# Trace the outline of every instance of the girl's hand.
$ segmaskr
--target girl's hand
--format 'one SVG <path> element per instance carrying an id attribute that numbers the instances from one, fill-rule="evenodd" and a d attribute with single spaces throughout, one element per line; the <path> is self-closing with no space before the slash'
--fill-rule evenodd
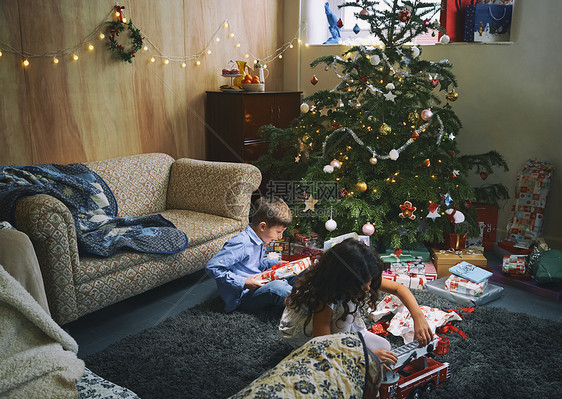
<path id="1" fill-rule="evenodd" d="M 396 364 L 396 363 L 398 359 L 397 355 L 390 351 L 384 350 L 380 349 L 382 350 L 376 350 L 372 351 L 379 359 L 383 365 L 383 367 L 389 371 L 391 371 L 391 368 L 387 365 L 390 364 Z"/>
<path id="2" fill-rule="evenodd" d="M 423 314 L 421 316 L 413 318 L 414 322 L 414 340 L 417 340 L 419 343 L 419 348 L 428 345 L 433 339 L 433 335 L 432 331 Z"/>

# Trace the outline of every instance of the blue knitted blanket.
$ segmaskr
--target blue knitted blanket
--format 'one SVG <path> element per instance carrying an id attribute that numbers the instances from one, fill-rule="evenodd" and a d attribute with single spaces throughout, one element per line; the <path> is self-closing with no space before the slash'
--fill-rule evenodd
<path id="1" fill-rule="evenodd" d="M 77 163 L 67 165 L 47 164 L 28 166 L 0 166 L 0 220 L 7 220 L 14 224 L 14 215 L 17 200 L 25 195 L 48 194 L 58 199 L 66 205 L 72 214 L 75 223 L 79 249 L 81 253 L 108 257 L 123 249 L 132 249 L 140 252 L 169 254 L 181 251 L 187 247 L 188 240 L 186 234 L 179 230 L 169 221 L 159 214 L 135 217 L 117 217 L 118 209 L 116 199 L 104 180 L 83 164 Z"/>

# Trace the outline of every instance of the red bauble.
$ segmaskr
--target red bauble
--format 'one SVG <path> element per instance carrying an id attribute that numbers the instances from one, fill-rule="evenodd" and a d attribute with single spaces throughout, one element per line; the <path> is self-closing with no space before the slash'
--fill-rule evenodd
<path id="1" fill-rule="evenodd" d="M 402 253 L 402 249 L 398 248 L 394 249 L 394 252 L 397 257 L 399 257 Z"/>
<path id="2" fill-rule="evenodd" d="M 439 80 L 437 79 L 433 79 L 430 81 L 430 85 L 432 88 L 436 88 L 438 86 L 439 82 Z"/>
<path id="3" fill-rule="evenodd" d="M 341 21 L 341 17 L 337 22 L 336 25 L 341 29 L 343 26 L 344 25 L 342 19 Z"/>
<path id="4" fill-rule="evenodd" d="M 411 16 L 410 11 L 406 10 L 401 10 L 398 15 L 398 18 L 400 22 L 406 23 L 410 20 Z"/>
<path id="5" fill-rule="evenodd" d="M 480 178 L 481 176 L 482 180 L 486 180 L 488 176 L 488 173 L 486 172 L 480 172 Z"/>
<path id="6" fill-rule="evenodd" d="M 339 191 L 339 197 L 342 199 L 346 198 L 348 195 L 348 191 L 344 189 L 343 189 Z"/>

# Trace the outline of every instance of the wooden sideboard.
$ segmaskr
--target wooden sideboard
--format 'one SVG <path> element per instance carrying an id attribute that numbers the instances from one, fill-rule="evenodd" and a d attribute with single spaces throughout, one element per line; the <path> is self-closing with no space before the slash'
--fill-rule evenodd
<path id="1" fill-rule="evenodd" d="M 233 92 L 207 91 L 205 116 L 206 120 L 206 141 L 207 159 L 214 161 L 243 162 L 252 162 L 267 152 L 268 144 L 259 134 L 259 128 L 264 125 L 271 124 L 280 128 L 287 128 L 292 120 L 300 115 L 301 92 Z"/>

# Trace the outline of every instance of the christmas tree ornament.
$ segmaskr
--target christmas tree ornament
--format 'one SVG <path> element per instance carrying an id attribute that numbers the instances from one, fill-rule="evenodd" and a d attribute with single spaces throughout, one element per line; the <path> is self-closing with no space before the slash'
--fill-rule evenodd
<path id="1" fill-rule="evenodd" d="M 341 168 L 341 163 L 337 159 L 333 159 L 330 163 L 330 165 L 334 168 L 339 168 L 337 169 Z"/>
<path id="2" fill-rule="evenodd" d="M 342 22 L 341 18 L 339 19 L 338 20 L 336 24 L 340 29 L 344 26 L 343 21 Z"/>
<path id="3" fill-rule="evenodd" d="M 472 203 L 472 201 L 470 200 L 465 200 L 464 202 L 464 206 L 468 209 L 469 209 Z"/>
<path id="4" fill-rule="evenodd" d="M 399 217 L 403 218 L 407 218 L 411 220 L 415 220 L 416 216 L 414 213 L 417 208 L 409 201 L 405 201 L 404 204 L 400 205 L 400 209 L 403 211 L 399 214 Z"/>
<path id="5" fill-rule="evenodd" d="M 452 141 L 454 140 L 456 136 L 454 134 L 450 133 L 449 135 L 449 139 Z"/>
<path id="6" fill-rule="evenodd" d="M 420 54 L 420 49 L 418 47 L 414 46 L 412 49 L 412 53 L 413 57 L 417 58 Z"/>
<path id="7" fill-rule="evenodd" d="M 362 231 L 364 235 L 371 236 L 375 231 L 375 227 L 369 222 L 368 222 L 362 226 Z"/>
<path id="8" fill-rule="evenodd" d="M 356 188 L 358 192 L 362 193 L 366 191 L 367 189 L 367 184 L 364 182 L 359 182 L 357 183 L 356 184 Z"/>
<path id="9" fill-rule="evenodd" d="M 378 161 L 376 157 L 374 156 L 372 156 L 369 160 L 370 164 L 372 165 L 376 165 Z"/>
<path id="10" fill-rule="evenodd" d="M 450 216 L 449 217 L 451 223 L 455 224 L 459 224 L 464 222 L 465 220 L 465 215 L 461 212 L 455 209 L 450 208 L 445 211 L 445 213 Z"/>
<path id="11" fill-rule="evenodd" d="M 392 149 L 389 153 L 389 158 L 394 161 L 396 161 L 399 157 L 399 153 L 396 149 Z"/>
<path id="12" fill-rule="evenodd" d="M 429 109 L 425 109 L 421 111 L 421 118 L 425 121 L 430 121 L 433 116 L 433 112 Z"/>
<path id="13" fill-rule="evenodd" d="M 459 95 L 458 94 L 454 89 L 452 90 L 446 94 L 446 96 L 447 100 L 453 102 L 457 100 Z"/>
<path id="14" fill-rule="evenodd" d="M 406 10 L 401 10 L 398 15 L 398 19 L 400 22 L 407 23 L 409 20 L 410 22 L 411 15 L 410 11 Z"/>
<path id="15" fill-rule="evenodd" d="M 326 230 L 331 231 L 329 232 L 336 230 L 337 228 L 337 222 L 331 218 L 329 220 L 325 222 L 325 226 Z"/>
<path id="16" fill-rule="evenodd" d="M 441 198 L 441 202 L 447 206 L 450 206 L 453 202 L 453 200 L 449 193 L 445 194 L 440 194 Z"/>
<path id="17" fill-rule="evenodd" d="M 411 135 L 411 139 L 415 141 L 416 140 L 419 138 L 419 132 L 418 134 L 415 130 Z"/>
<path id="18" fill-rule="evenodd" d="M 316 85 L 318 82 L 319 81 L 317 77 L 315 76 L 317 75 L 313 75 L 313 76 L 310 80 L 310 81 L 312 85 Z"/>
<path id="19" fill-rule="evenodd" d="M 390 91 L 389 92 L 383 95 L 387 101 L 391 101 L 394 102 L 397 96 L 395 95 Z"/>
<path id="20" fill-rule="evenodd" d="M 425 159 L 423 163 L 420 165 L 418 166 L 422 166 L 429 167 L 431 164 L 430 159 Z"/>
<path id="21" fill-rule="evenodd" d="M 436 218 L 441 217 L 441 216 L 438 211 L 439 205 L 435 203 L 431 203 L 428 208 L 429 212 L 427 216 L 425 217 L 432 219 L 434 222 Z"/>
<path id="22" fill-rule="evenodd" d="M 395 85 L 391 82 L 389 83 L 385 86 L 387 90 L 391 90 L 395 89 Z"/>
<path id="23" fill-rule="evenodd" d="M 374 55 L 370 57 L 370 61 L 371 65 L 375 66 L 379 64 L 381 60 L 379 55 L 374 54 L 376 55 Z"/>
<path id="24" fill-rule="evenodd" d="M 369 14 L 368 10 L 365 8 L 363 8 L 359 13 L 359 15 L 364 16 L 368 16 Z"/>
<path id="25" fill-rule="evenodd" d="M 358 24 L 355 24 L 354 28 L 353 26 L 353 32 L 357 35 L 360 31 L 360 26 L 359 28 Z"/>
<path id="26" fill-rule="evenodd" d="M 453 178 L 456 178 L 459 174 L 460 172 L 458 171 L 460 170 L 454 169 L 451 174 L 452 179 Z"/>
<path id="27" fill-rule="evenodd" d="M 398 257 L 400 257 L 403 251 L 401 250 L 403 249 L 397 248 L 395 249 L 394 250 L 394 254 Z"/>
<path id="28" fill-rule="evenodd" d="M 353 107 L 358 110 L 361 109 L 361 105 L 362 106 L 360 102 L 358 100 L 357 102 L 353 104 Z"/>
<path id="29" fill-rule="evenodd" d="M 440 40 L 441 43 L 444 44 L 448 44 L 450 41 L 450 37 L 447 35 L 443 35 Z"/>
<path id="30" fill-rule="evenodd" d="M 337 122 L 333 122 L 332 125 L 331 125 L 334 130 L 338 129 L 342 126 Z"/>
<path id="31" fill-rule="evenodd" d="M 306 113 L 308 112 L 310 108 L 308 104 L 304 102 L 300 105 L 300 109 L 302 113 Z"/>
<path id="32" fill-rule="evenodd" d="M 488 173 L 483 171 L 484 172 L 480 172 L 480 176 L 482 180 L 486 180 L 488 176 Z"/>
<path id="33" fill-rule="evenodd" d="M 436 78 L 434 78 L 430 80 L 430 85 L 432 88 L 436 88 L 438 86 L 439 82 L 440 81 Z"/>
<path id="34" fill-rule="evenodd" d="M 304 201 L 305 205 L 304 211 L 302 212 L 305 212 L 309 210 L 312 211 L 314 211 L 315 205 L 318 201 L 311 196 L 313 195 L 309 195 L 307 199 Z"/>
<path id="35" fill-rule="evenodd" d="M 364 75 L 360 76 L 360 80 L 364 83 L 367 83 L 368 81 L 368 77 Z"/>
<path id="36" fill-rule="evenodd" d="M 301 140 L 304 144 L 308 144 L 310 143 L 312 139 L 310 135 L 306 134 L 304 134 Z"/>
<path id="37" fill-rule="evenodd" d="M 392 129 L 391 128 L 388 124 L 384 123 L 380 126 L 379 131 L 379 133 L 383 134 L 381 135 L 386 135 L 391 133 Z"/>
<path id="38" fill-rule="evenodd" d="M 413 124 L 415 124 L 419 121 L 420 117 L 420 115 L 416 112 L 410 112 L 408 116 L 408 121 Z"/>
<path id="39" fill-rule="evenodd" d="M 326 173 L 333 173 L 334 169 L 331 165 L 330 165 L 329 164 L 324 166 L 323 171 Z"/>
<path id="40" fill-rule="evenodd" d="M 424 25 L 427 27 L 429 27 L 431 24 L 431 22 L 427 17 L 424 21 Z"/>
<path id="41" fill-rule="evenodd" d="M 339 192 L 339 195 L 340 199 L 345 199 L 349 194 L 347 190 L 343 189 L 342 188 Z"/>

